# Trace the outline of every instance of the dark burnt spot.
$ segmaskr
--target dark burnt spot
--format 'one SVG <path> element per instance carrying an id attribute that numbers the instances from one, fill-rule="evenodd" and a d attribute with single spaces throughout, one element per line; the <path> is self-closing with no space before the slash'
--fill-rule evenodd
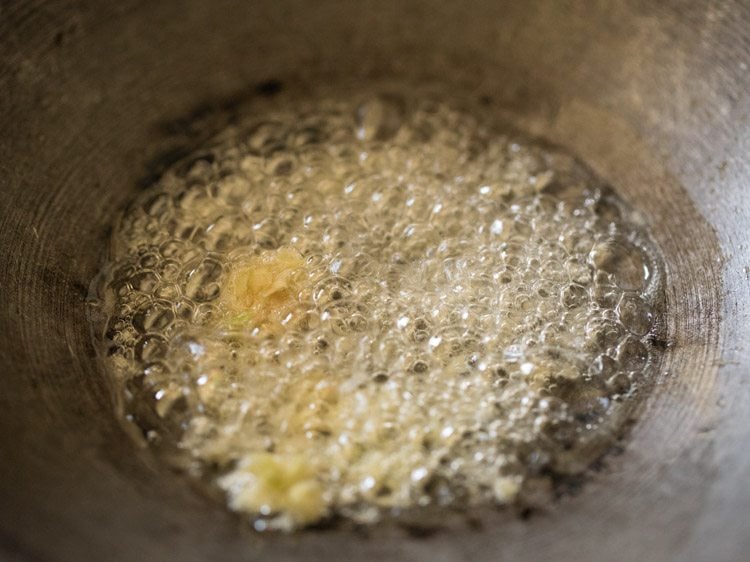
<path id="1" fill-rule="evenodd" d="M 263 97 L 272 97 L 283 91 L 284 85 L 282 81 L 278 79 L 273 78 L 259 83 L 254 87 L 257 94 Z"/>
<path id="2" fill-rule="evenodd" d="M 73 281 L 71 284 L 72 289 L 75 291 L 82 300 L 86 299 L 88 295 L 88 288 L 85 284 L 80 281 Z"/>
<path id="3" fill-rule="evenodd" d="M 101 228 L 100 233 L 100 240 L 104 241 L 108 241 L 111 239 L 113 232 L 113 227 L 111 224 L 107 224 L 105 227 Z"/>
<path id="4" fill-rule="evenodd" d="M 280 79 L 272 78 L 258 83 L 251 87 L 226 97 L 214 100 L 201 102 L 183 116 L 165 120 L 157 123 L 157 129 L 162 135 L 169 136 L 200 137 L 204 138 L 218 132 L 224 125 L 236 122 L 238 109 L 244 104 L 257 97 L 271 98 L 284 90 L 284 84 Z"/>
<path id="5" fill-rule="evenodd" d="M 170 147 L 163 150 L 145 164 L 146 172 L 138 183 L 139 188 L 145 188 L 155 183 L 171 166 L 187 157 L 212 137 L 228 126 L 238 121 L 239 108 L 254 98 L 261 97 L 272 97 L 285 89 L 282 80 L 273 78 L 258 83 L 251 87 L 224 98 L 201 102 L 181 116 L 160 121 L 155 124 L 156 131 L 160 136 L 168 138 Z"/>
<path id="6" fill-rule="evenodd" d="M 518 513 L 519 518 L 522 520 L 527 521 L 531 519 L 535 514 L 536 512 L 534 508 L 528 507 L 522 507 Z"/>
<path id="7" fill-rule="evenodd" d="M 442 527 L 439 525 L 426 522 L 410 522 L 408 523 L 402 523 L 400 525 L 409 536 L 416 539 L 425 539 L 435 535 L 441 531 Z"/>
<path id="8" fill-rule="evenodd" d="M 190 138 L 205 138 L 214 134 L 219 131 L 221 127 L 235 120 L 237 108 L 245 101 L 253 96 L 239 94 L 211 102 L 201 102 L 181 117 L 161 121 L 157 123 L 157 130 L 164 136 L 178 136 Z"/>
<path id="9" fill-rule="evenodd" d="M 152 158 L 145 164 L 146 173 L 137 183 L 138 187 L 142 189 L 149 187 L 158 181 L 167 169 L 179 161 L 184 159 L 190 155 L 192 151 L 189 147 L 179 146 L 168 149 Z"/>
<path id="10" fill-rule="evenodd" d="M 78 22 L 75 21 L 71 21 L 66 24 L 53 35 L 52 42 L 55 47 L 59 48 L 65 46 L 75 36 L 79 28 Z"/>
<path id="11" fill-rule="evenodd" d="M 649 337 L 649 343 L 655 348 L 659 350 L 663 351 L 672 347 L 672 343 L 665 339 L 653 335 Z"/>

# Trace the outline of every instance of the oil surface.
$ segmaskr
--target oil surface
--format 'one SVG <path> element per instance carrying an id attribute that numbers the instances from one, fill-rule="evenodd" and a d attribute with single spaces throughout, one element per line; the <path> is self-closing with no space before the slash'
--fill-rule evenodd
<path id="1" fill-rule="evenodd" d="M 550 497 L 551 475 L 580 474 L 609 447 L 652 374 L 659 354 L 650 341 L 659 322 L 660 264 L 635 214 L 568 154 L 521 138 L 499 127 L 489 112 L 470 101 L 433 93 L 414 95 L 392 88 L 380 92 L 268 100 L 191 157 L 174 166 L 132 204 L 114 230 L 110 260 L 96 285 L 96 339 L 111 372 L 123 417 L 136 437 L 156 448 L 166 461 L 223 490 L 230 508 L 249 514 L 257 529 L 294 529 L 335 515 L 370 523 L 387 513 L 429 505 L 462 507 L 487 503 L 507 504 Z"/>

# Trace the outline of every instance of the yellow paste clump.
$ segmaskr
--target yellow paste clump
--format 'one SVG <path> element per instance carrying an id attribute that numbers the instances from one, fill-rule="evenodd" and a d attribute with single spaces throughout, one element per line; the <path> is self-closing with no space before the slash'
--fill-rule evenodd
<path id="1" fill-rule="evenodd" d="M 248 457 L 239 468 L 223 478 L 222 484 L 228 489 L 231 507 L 237 510 L 261 514 L 280 513 L 287 521 L 285 526 L 305 525 L 321 519 L 327 514 L 327 508 L 322 488 L 316 478 L 313 470 L 302 456 L 285 456 L 269 453 L 260 453 Z"/>
<path id="2" fill-rule="evenodd" d="M 305 260 L 295 249 L 285 247 L 274 250 L 267 250 L 256 256 L 241 262 L 231 271 L 224 293 L 224 305 L 233 323 L 266 329 L 271 333 L 278 334 L 287 326 L 299 319 L 301 309 L 299 294 L 305 274 Z"/>

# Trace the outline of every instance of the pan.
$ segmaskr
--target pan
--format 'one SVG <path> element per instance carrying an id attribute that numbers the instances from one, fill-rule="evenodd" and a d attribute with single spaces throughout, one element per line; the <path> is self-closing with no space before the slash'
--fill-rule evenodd
<path id="1" fill-rule="evenodd" d="M 254 1 L 77 2 L 28 0 L 0 4 L 0 247 L 3 257 L 0 273 L 0 554 L 10 560 L 224 560 L 364 558 L 418 560 L 743 560 L 750 545 L 750 386 L 748 379 L 750 324 L 750 72 L 750 5 L 740 0 L 645 2 L 635 0 L 490 2 L 288 0 Z M 384 524 L 364 533 L 340 527 L 290 534 L 258 534 L 188 482 L 137 451 L 114 416 L 109 389 L 91 344 L 85 306 L 88 288 L 104 259 L 113 221 L 129 200 L 173 163 L 229 121 L 235 109 L 252 98 L 321 82 L 356 81 L 364 85 L 381 80 L 439 81 L 446 87 L 481 97 L 517 129 L 568 148 L 642 214 L 665 257 L 667 341 L 659 382 L 640 409 L 626 438 L 579 489 L 525 519 L 510 510 L 478 508 L 470 516 L 402 526 Z"/>

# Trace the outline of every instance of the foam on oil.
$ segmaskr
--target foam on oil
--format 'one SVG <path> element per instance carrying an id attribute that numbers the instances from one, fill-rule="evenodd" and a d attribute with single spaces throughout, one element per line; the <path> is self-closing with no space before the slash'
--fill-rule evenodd
<path id="1" fill-rule="evenodd" d="M 336 515 L 371 523 L 386 513 L 428 505 L 461 507 L 490 502 L 506 504 L 543 495 L 551 488 L 550 474 L 578 474 L 607 449 L 635 399 L 635 390 L 650 379 L 658 351 L 649 343 L 658 318 L 661 271 L 653 249 L 629 209 L 568 154 L 517 137 L 498 126 L 488 112 L 468 100 L 389 89 L 384 92 L 271 101 L 168 172 L 130 206 L 113 233 L 111 257 L 97 286 L 97 344 L 107 357 L 124 417 L 137 436 L 159 450 L 167 461 L 224 490 L 230 508 L 250 515 L 257 529 L 293 529 Z"/>

